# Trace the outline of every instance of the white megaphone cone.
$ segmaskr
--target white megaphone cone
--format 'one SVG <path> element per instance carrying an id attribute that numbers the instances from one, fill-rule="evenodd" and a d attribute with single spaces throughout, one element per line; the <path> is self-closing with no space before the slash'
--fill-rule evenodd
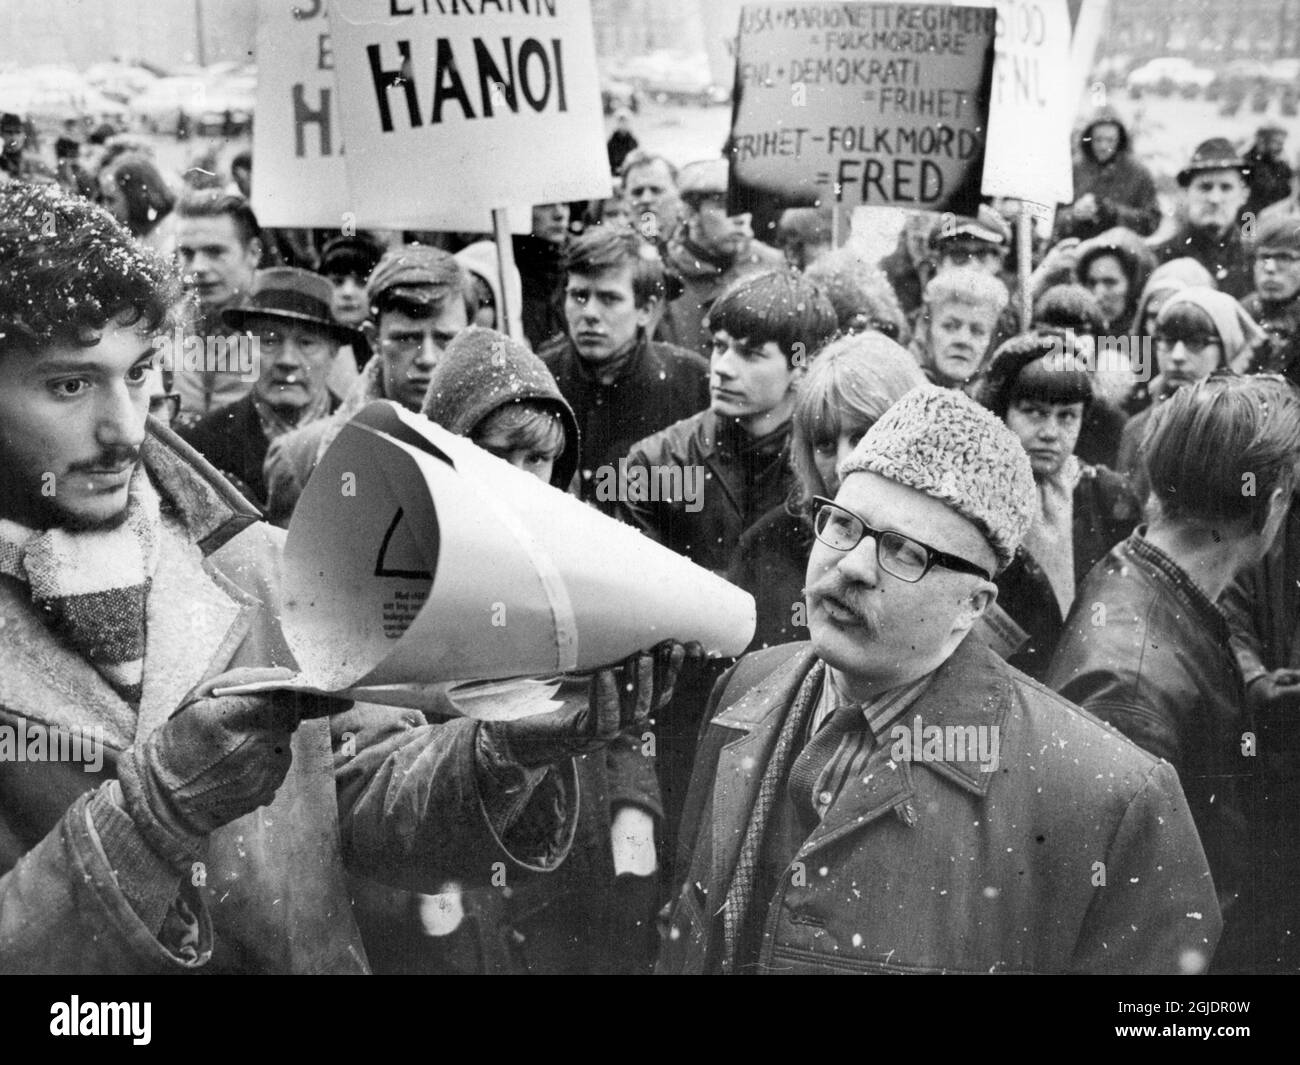
<path id="1" fill-rule="evenodd" d="M 743 653 L 755 630 L 755 608 L 752 596 L 620 523 L 394 403 L 376 401 L 346 426 L 323 457 L 296 506 L 285 549 L 286 598 L 282 627 L 306 681 L 319 690 L 338 691 L 528 676 L 605 667 L 666 640 L 698 641 L 711 656 Z"/>

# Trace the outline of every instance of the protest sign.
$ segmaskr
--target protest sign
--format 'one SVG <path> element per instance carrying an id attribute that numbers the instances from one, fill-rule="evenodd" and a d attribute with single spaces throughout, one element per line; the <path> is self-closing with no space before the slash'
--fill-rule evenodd
<path id="1" fill-rule="evenodd" d="M 604 137 L 589 0 L 460 0 L 452 5 L 421 0 L 331 0 L 330 16 L 335 68 L 347 154 L 346 161 L 359 225 L 460 230 L 486 230 L 493 208 L 508 208 L 512 229 L 527 232 L 529 205 L 609 196 L 611 187 Z"/>
<path id="2" fill-rule="evenodd" d="M 741 9 L 731 143 L 733 208 L 756 196 L 775 196 L 788 206 L 827 204 L 883 206 L 973 214 L 978 204 L 992 69 L 995 14 L 992 8 L 931 4 L 813 3 L 796 5 L 750 4 Z"/>
<path id="3" fill-rule="evenodd" d="M 754 597 L 648 538 L 395 403 L 372 402 L 342 430 L 318 465 L 295 510 L 284 550 L 285 601 L 281 624 L 302 675 L 264 686 L 305 689 L 412 706 L 451 683 L 600 669 L 666 640 L 699 641 L 708 655 L 741 654 L 754 635 Z M 517 703 L 534 701 L 516 690 Z M 475 700 L 489 710 L 494 698 Z"/>
<path id="4" fill-rule="evenodd" d="M 251 203 L 261 223 L 268 226 L 346 228 L 350 209 L 329 31 L 323 0 L 260 0 L 256 41 L 258 73 L 253 149 L 256 162 L 252 177 Z"/>
<path id="5" fill-rule="evenodd" d="M 1071 28 L 1066 0 L 996 0 L 998 15 L 997 56 L 995 65 L 983 186 L 985 195 L 1009 197 L 1046 205 L 1073 201 L 1073 185 L 1070 136 L 1077 91 L 1072 91 Z"/>

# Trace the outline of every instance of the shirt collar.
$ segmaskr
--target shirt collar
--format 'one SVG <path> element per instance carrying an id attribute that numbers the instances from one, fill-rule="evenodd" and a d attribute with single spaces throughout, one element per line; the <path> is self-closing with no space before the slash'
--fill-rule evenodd
<path id="1" fill-rule="evenodd" d="M 1180 566 L 1165 552 L 1145 539 L 1147 525 L 1143 524 L 1134 530 L 1127 542 L 1127 546 L 1134 556 L 1167 580 L 1208 628 L 1226 644 L 1229 634 L 1228 624 L 1223 614 L 1214 603 Z"/>
<path id="2" fill-rule="evenodd" d="M 874 738 L 878 741 L 891 725 L 913 705 L 929 685 L 934 676 L 933 671 L 913 681 L 899 686 L 882 693 L 861 705 L 862 714 Z M 846 701 L 833 681 L 831 668 L 827 668 L 823 679 L 820 698 L 814 711 L 812 734 Z"/>

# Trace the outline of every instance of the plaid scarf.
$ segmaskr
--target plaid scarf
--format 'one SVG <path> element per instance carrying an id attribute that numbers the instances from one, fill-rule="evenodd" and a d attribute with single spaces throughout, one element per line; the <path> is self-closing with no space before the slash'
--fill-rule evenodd
<path id="1" fill-rule="evenodd" d="M 142 465 L 137 466 L 130 481 L 126 521 L 115 529 L 78 531 L 56 528 L 38 532 L 10 520 L 0 520 L 0 573 L 28 584 L 32 601 L 52 631 L 94 666 L 124 700 L 138 710 L 142 690 L 147 598 L 157 563 L 160 514 L 159 497 Z"/>

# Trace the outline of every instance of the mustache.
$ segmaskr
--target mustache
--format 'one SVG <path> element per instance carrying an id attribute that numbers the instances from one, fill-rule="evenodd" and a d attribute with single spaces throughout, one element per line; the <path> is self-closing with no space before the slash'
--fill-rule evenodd
<path id="1" fill-rule="evenodd" d="M 830 598 L 835 600 L 853 613 L 864 625 L 871 634 L 879 630 L 876 619 L 861 598 L 853 593 L 849 585 L 836 575 L 830 574 L 802 589 L 805 598 L 811 597 Z"/>
<path id="2" fill-rule="evenodd" d="M 96 459 L 78 462 L 69 465 L 67 473 L 91 473 L 102 470 L 137 464 L 141 456 L 140 448 L 136 447 L 106 448 Z"/>

